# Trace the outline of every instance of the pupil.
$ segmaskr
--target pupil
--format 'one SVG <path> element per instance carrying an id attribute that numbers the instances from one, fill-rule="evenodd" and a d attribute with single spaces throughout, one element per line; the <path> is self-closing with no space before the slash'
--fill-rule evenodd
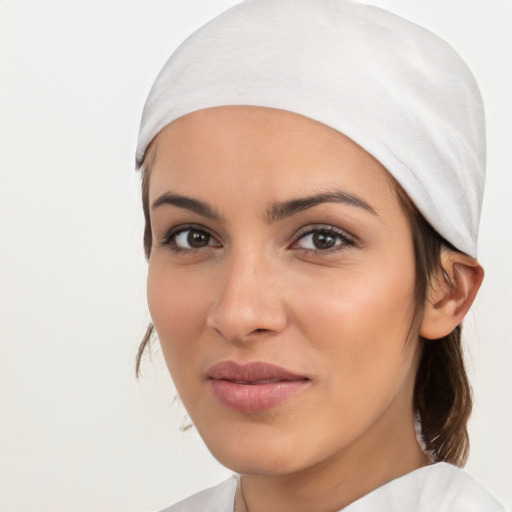
<path id="1" fill-rule="evenodd" d="M 203 247 L 208 245 L 209 240 L 209 236 L 207 233 L 200 231 L 190 231 L 190 232 L 187 238 L 187 241 L 190 246 L 194 248 L 198 248 Z"/>
<path id="2" fill-rule="evenodd" d="M 335 238 L 331 235 L 324 233 L 315 233 L 313 236 L 313 242 L 315 246 L 319 249 L 327 249 L 332 248 L 335 244 Z"/>

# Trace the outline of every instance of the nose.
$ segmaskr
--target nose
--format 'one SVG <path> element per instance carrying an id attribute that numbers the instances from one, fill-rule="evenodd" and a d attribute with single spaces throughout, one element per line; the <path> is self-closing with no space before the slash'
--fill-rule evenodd
<path id="1" fill-rule="evenodd" d="M 245 251 L 237 255 L 233 255 L 225 262 L 219 275 L 217 294 L 213 302 L 207 317 L 207 326 L 213 329 L 228 341 L 238 343 L 246 343 L 259 338 L 282 332 L 287 324 L 287 316 L 285 300 L 285 292 L 279 282 L 278 276 L 279 272 L 268 259 Z"/>

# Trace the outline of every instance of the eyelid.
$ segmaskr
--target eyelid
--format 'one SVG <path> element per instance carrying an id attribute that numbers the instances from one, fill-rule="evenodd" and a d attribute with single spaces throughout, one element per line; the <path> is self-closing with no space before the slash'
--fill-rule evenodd
<path id="1" fill-rule="evenodd" d="M 355 246 L 357 242 L 357 238 L 353 235 L 345 230 L 329 224 L 310 224 L 300 229 L 293 238 L 293 242 L 290 244 L 289 248 L 311 253 L 326 254 L 330 252 L 335 252 L 350 247 Z M 175 252 L 191 253 L 219 248 L 223 245 L 218 235 L 210 229 L 201 224 L 189 223 L 174 226 L 168 230 L 160 240 L 159 245 Z M 203 232 L 217 242 L 215 245 L 208 245 L 198 248 L 182 248 L 172 244 L 176 236 L 188 230 L 195 230 Z M 325 249 L 313 249 L 297 247 L 301 239 L 318 232 L 329 234 L 342 240 L 342 243 L 337 244 L 331 248 Z"/>
<path id="2" fill-rule="evenodd" d="M 222 246 L 218 236 L 209 229 L 199 224 L 189 223 L 175 226 L 169 229 L 160 240 L 159 245 L 163 247 L 167 247 L 175 252 L 197 252 L 203 250 L 220 247 Z M 191 248 L 187 249 L 178 247 L 172 243 L 175 237 L 181 233 L 190 230 L 194 230 L 204 232 L 218 243 L 218 245 L 210 245 L 200 248 Z"/>
<path id="3" fill-rule="evenodd" d="M 299 241 L 307 236 L 320 232 L 321 233 L 326 233 L 339 238 L 343 241 L 343 243 L 337 244 L 333 247 L 328 249 L 310 249 L 297 247 L 298 250 L 323 254 L 334 252 L 350 247 L 355 246 L 357 241 L 356 237 L 345 230 L 328 224 L 315 224 L 313 225 L 309 225 L 303 228 L 297 233 L 291 246 L 292 248 L 297 245 Z"/>

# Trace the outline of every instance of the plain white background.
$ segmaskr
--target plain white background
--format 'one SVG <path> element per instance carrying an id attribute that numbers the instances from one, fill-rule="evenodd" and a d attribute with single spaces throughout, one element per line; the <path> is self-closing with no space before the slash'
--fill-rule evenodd
<path id="1" fill-rule="evenodd" d="M 0 5 L 0 508 L 1 512 L 128 512 L 157 510 L 230 474 L 210 457 L 196 433 L 178 431 L 186 413 L 173 401 L 174 393 L 157 348 L 145 362 L 142 380 L 134 379 L 134 355 L 149 318 L 145 302 L 145 264 L 142 251 L 142 216 L 139 198 L 139 177 L 133 166 L 138 124 L 144 100 L 154 77 L 169 54 L 185 36 L 236 1 L 232 0 L 1 0 Z M 468 356 L 475 392 L 475 412 L 471 425 L 473 448 L 467 468 L 512 509 L 512 334 L 512 216 L 510 212 L 512 109 L 512 4 L 511 0 L 372 0 L 435 31 L 449 41 L 468 62 L 481 86 L 487 110 L 489 143 L 487 189 L 482 220 L 479 255 L 487 277 L 467 325 Z"/>

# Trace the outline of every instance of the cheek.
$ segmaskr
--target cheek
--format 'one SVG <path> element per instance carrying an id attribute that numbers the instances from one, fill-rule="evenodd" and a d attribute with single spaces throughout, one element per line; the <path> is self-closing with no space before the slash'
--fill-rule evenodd
<path id="1" fill-rule="evenodd" d="M 347 443 L 354 439 L 378 418 L 400 396 L 407 402 L 411 397 L 414 380 L 417 343 L 408 343 L 407 339 L 414 312 L 412 297 L 414 285 L 414 271 L 383 275 L 381 279 L 376 279 L 374 273 L 345 276 L 336 285 L 332 283 L 316 288 L 302 300 L 300 317 L 314 319 L 300 325 L 305 338 L 314 343 L 314 351 L 310 353 L 310 359 L 316 368 L 321 369 L 323 410 L 328 412 L 329 421 L 336 426 L 323 433 L 325 438 L 340 439 Z"/>
<path id="2" fill-rule="evenodd" d="M 359 376 L 365 375 L 369 384 L 373 379 L 384 378 L 387 373 L 396 372 L 400 365 L 404 366 L 403 371 L 407 371 L 407 365 L 410 361 L 411 354 L 405 349 L 414 314 L 414 294 L 415 276 L 413 263 L 406 261 L 394 264 L 380 265 L 360 271 L 349 269 L 341 271 L 337 275 L 315 280 L 307 286 L 308 294 L 295 294 L 302 297 L 297 308 L 297 321 L 307 338 L 314 340 L 320 353 L 334 361 L 332 367 L 333 379 L 339 379 L 342 375 L 354 377 L 354 381 L 360 382 Z"/>
<path id="3" fill-rule="evenodd" d="M 157 257 L 150 260 L 148 272 L 148 281 L 147 290 L 149 310 L 168 366 L 173 378 L 179 378 L 179 372 L 190 365 L 179 364 L 184 360 L 192 361 L 191 356 L 198 351 L 194 340 L 199 340 L 203 327 L 209 300 L 207 292 L 208 287 L 204 278 L 200 273 L 191 273 L 181 269 L 170 268 Z"/>

